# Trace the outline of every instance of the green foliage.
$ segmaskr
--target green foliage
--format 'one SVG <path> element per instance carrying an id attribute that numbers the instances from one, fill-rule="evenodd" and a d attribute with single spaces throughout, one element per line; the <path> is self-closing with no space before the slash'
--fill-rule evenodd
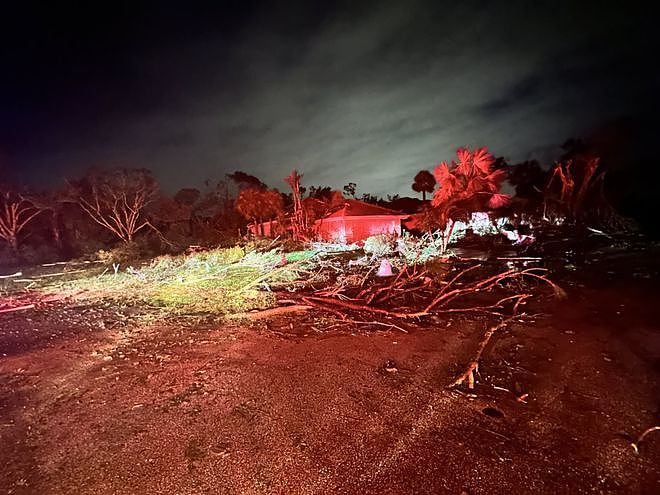
<path id="1" fill-rule="evenodd" d="M 314 250 L 303 250 L 305 251 L 300 251 L 288 253 L 285 255 L 288 262 L 291 263 L 310 259 L 318 253 Z"/>
<path id="2" fill-rule="evenodd" d="M 101 249 L 96 252 L 96 259 L 107 264 L 117 263 L 121 264 L 138 261 L 141 254 L 139 246 L 134 242 L 122 244 L 108 250 Z"/>
<path id="3" fill-rule="evenodd" d="M 363 250 L 367 254 L 369 254 L 376 258 L 385 256 L 394 252 L 396 245 L 396 236 L 384 234 L 379 234 L 367 238 L 364 242 Z"/>
<path id="4" fill-rule="evenodd" d="M 188 312 L 210 312 L 223 314 L 238 311 L 267 308 L 275 303 L 275 296 L 270 292 L 266 292 L 254 289 L 242 290 L 262 273 L 255 268 L 230 269 L 222 277 L 203 279 L 187 279 L 183 277 L 177 280 L 171 280 L 158 286 L 149 299 L 152 304 L 169 308 L 175 310 L 184 310 Z"/>
<path id="5" fill-rule="evenodd" d="M 426 234 L 421 237 L 412 237 L 407 234 L 400 238 L 397 242 L 397 251 L 403 257 L 407 264 L 425 264 L 433 260 L 447 256 L 446 245 L 455 243 L 460 239 L 464 237 L 467 230 L 467 225 L 463 222 L 458 221 L 453 223 L 453 228 L 448 242 L 444 243 L 444 234 L 438 230 Z"/>
<path id="6" fill-rule="evenodd" d="M 412 237 L 406 234 L 397 241 L 397 251 L 409 265 L 416 264 L 424 264 L 433 259 L 442 256 L 442 243 L 441 236 L 437 233 L 428 233 L 420 238 Z"/>
<path id="7" fill-rule="evenodd" d="M 131 267 L 123 268 L 116 274 L 110 269 L 100 276 L 90 277 L 69 282 L 67 287 L 78 290 L 84 289 L 100 296 L 121 300 L 127 297 L 161 307 L 174 312 L 203 312 L 225 314 L 237 311 L 266 308 L 276 304 L 274 293 L 263 289 L 272 284 L 290 282 L 297 279 L 302 266 L 316 255 L 316 251 L 301 251 L 283 254 L 277 249 L 262 253 L 255 251 L 247 252 L 241 247 L 235 246 L 230 248 L 222 248 L 181 256 L 162 256 L 155 259 L 149 264 L 138 269 Z"/>

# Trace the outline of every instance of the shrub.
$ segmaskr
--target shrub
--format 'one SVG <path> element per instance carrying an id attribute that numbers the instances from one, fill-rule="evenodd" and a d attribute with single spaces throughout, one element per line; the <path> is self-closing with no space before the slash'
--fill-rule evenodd
<path id="1" fill-rule="evenodd" d="M 370 254 L 374 258 L 382 257 L 394 253 L 396 246 L 396 236 L 384 234 L 378 234 L 365 239 L 363 249 L 366 254 Z"/>

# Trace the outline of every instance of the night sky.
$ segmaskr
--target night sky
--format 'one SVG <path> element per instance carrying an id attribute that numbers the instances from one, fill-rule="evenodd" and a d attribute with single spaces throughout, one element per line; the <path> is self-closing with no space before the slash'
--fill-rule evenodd
<path id="1" fill-rule="evenodd" d="M 45 1 L 42 7 L 21 2 L 2 9 L 0 35 L 0 166 L 20 180 L 42 188 L 81 174 L 91 166 L 131 166 L 151 168 L 167 191 L 202 184 L 205 179 L 217 180 L 237 169 L 256 175 L 273 188 L 287 189 L 282 179 L 294 166 L 305 173 L 304 185 L 326 184 L 340 189 L 349 181 L 358 183 L 358 193 L 415 195 L 409 187 L 416 172 L 452 158 L 458 146 L 483 146 L 513 162 L 535 157 L 549 166 L 565 139 L 586 136 L 608 126 L 640 127 L 640 122 L 654 122 L 655 93 L 660 85 L 651 14 L 629 2 L 577 6 L 578 2 L 549 2 L 545 8 L 530 1 L 483 5 L 479 2 L 311 2 L 268 4 L 242 2 L 185 3 L 154 2 L 151 6 L 113 2 L 82 2 L 77 6 Z"/>

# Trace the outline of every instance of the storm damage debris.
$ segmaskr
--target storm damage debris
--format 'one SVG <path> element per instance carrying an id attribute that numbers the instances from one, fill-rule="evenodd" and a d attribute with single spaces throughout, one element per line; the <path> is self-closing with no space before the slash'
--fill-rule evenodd
<path id="1" fill-rule="evenodd" d="M 352 267 L 353 273 L 344 273 L 336 279 L 335 284 L 304 297 L 305 302 L 327 309 L 331 307 L 348 311 L 360 311 L 401 319 L 417 319 L 428 316 L 449 313 L 482 313 L 498 315 L 516 315 L 529 298 L 540 291 L 542 286 L 550 288 L 555 297 L 562 298 L 567 294 L 547 277 L 547 270 L 542 268 L 509 269 L 503 270 L 480 263 L 466 265 L 451 261 L 428 266 L 408 265 L 400 266 L 397 276 L 371 278 L 372 269 L 363 269 L 364 275 L 360 276 L 356 267 Z M 476 304 L 472 295 L 486 301 Z"/>

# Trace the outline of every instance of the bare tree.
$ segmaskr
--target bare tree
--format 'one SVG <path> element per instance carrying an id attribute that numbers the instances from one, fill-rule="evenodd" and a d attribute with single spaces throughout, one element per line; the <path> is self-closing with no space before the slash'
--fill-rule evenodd
<path id="1" fill-rule="evenodd" d="M 24 228 L 39 214 L 44 210 L 39 208 L 31 201 L 22 195 L 14 191 L 8 189 L 0 190 L 0 238 L 4 239 L 16 254 L 18 252 L 19 244 L 19 235 Z"/>
<path id="2" fill-rule="evenodd" d="M 155 229 L 146 217 L 145 208 L 154 199 L 157 189 L 157 184 L 150 171 L 143 169 L 125 169 L 121 168 L 106 172 L 88 174 L 84 179 L 73 185 L 77 203 L 95 222 L 111 232 L 126 244 L 133 242 L 135 236 L 138 232 L 146 227 Z"/>

